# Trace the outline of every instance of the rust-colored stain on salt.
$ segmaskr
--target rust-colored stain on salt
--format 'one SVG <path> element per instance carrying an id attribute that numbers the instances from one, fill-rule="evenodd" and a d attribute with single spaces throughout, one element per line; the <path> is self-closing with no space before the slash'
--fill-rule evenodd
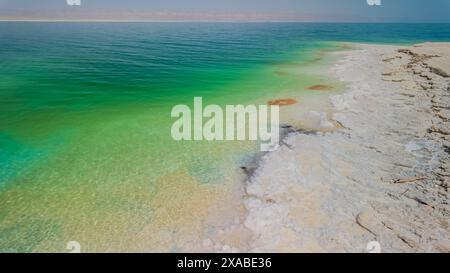
<path id="1" fill-rule="evenodd" d="M 272 100 L 268 102 L 268 105 L 272 105 L 285 106 L 292 105 L 297 103 L 297 101 L 293 99 L 279 99 L 275 100 Z"/>
<path id="2" fill-rule="evenodd" d="M 329 90 L 333 89 L 333 87 L 328 85 L 314 85 L 312 86 L 311 86 L 307 88 L 308 90 L 321 91 Z"/>

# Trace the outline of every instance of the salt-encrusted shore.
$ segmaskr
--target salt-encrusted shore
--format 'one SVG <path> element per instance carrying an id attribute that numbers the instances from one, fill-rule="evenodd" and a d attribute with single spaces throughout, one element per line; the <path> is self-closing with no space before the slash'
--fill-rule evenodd
<path id="1" fill-rule="evenodd" d="M 276 251 L 317 252 L 365 252 L 369 241 L 378 241 L 382 252 L 450 252 L 449 198 L 450 172 L 450 66 L 450 44 L 436 44 L 423 44 L 410 47 L 379 45 L 356 45 L 354 50 L 335 53 L 342 55 L 342 60 L 331 69 L 335 77 L 348 84 L 345 93 L 329 96 L 335 110 L 327 114 L 330 123 L 336 125 L 336 129 L 323 131 L 319 128 L 315 131 L 292 130 L 278 150 L 262 157 L 258 168 L 247 183 L 245 205 L 248 213 L 243 225 L 253 233 L 247 250 L 258 252 Z"/>

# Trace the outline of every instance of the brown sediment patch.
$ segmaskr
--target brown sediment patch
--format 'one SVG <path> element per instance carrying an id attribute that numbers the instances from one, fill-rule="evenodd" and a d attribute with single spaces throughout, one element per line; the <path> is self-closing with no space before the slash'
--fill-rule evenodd
<path id="1" fill-rule="evenodd" d="M 280 70 L 274 72 L 274 73 L 279 76 L 288 76 L 289 74 L 290 73 L 283 71 L 278 71 Z"/>
<path id="2" fill-rule="evenodd" d="M 320 91 L 324 91 L 333 89 L 333 87 L 328 85 L 314 85 L 307 88 L 309 90 Z"/>
<path id="3" fill-rule="evenodd" d="M 293 99 L 276 99 L 278 100 L 274 100 L 268 101 L 268 105 L 272 105 L 285 106 L 292 105 L 297 103 L 297 101 Z"/>
<path id="4" fill-rule="evenodd" d="M 316 57 L 312 59 L 308 61 L 307 60 L 307 64 L 314 64 L 321 61 L 322 59 L 322 57 Z M 318 55 L 323 55 L 326 53 L 322 53 L 322 52 Z"/>

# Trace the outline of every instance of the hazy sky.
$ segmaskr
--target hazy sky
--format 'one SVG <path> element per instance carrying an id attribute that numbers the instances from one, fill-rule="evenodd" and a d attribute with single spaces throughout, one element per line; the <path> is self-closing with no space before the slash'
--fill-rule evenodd
<path id="1" fill-rule="evenodd" d="M 68 6 L 65 0 L 0 0 L 0 19 L 89 19 L 122 20 L 189 20 L 200 21 L 204 20 L 251 21 L 353 21 L 382 22 L 386 21 L 403 22 L 450 22 L 450 0 L 381 0 L 382 6 L 369 6 L 366 0 L 81 0 L 81 6 Z"/>

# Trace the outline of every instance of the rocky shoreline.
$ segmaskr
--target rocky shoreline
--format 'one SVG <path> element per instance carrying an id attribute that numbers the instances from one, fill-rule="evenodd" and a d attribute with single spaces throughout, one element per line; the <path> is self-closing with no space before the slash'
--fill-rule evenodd
<path id="1" fill-rule="evenodd" d="M 330 124 L 335 124 L 334 130 L 319 130 L 311 131 L 293 130 L 284 140 L 280 149 L 263 156 L 259 163 L 259 168 L 254 172 L 246 185 L 245 207 L 248 212 L 243 225 L 252 233 L 248 251 L 260 252 L 365 252 L 370 241 L 378 241 L 382 252 L 450 252 L 449 194 L 450 178 L 450 53 L 450 43 L 427 43 L 409 47 L 382 45 L 352 45 L 356 49 L 338 53 L 343 59 L 332 68 L 333 75 L 341 81 L 348 83 L 345 93 L 329 96 L 334 109 L 326 115 Z"/>

